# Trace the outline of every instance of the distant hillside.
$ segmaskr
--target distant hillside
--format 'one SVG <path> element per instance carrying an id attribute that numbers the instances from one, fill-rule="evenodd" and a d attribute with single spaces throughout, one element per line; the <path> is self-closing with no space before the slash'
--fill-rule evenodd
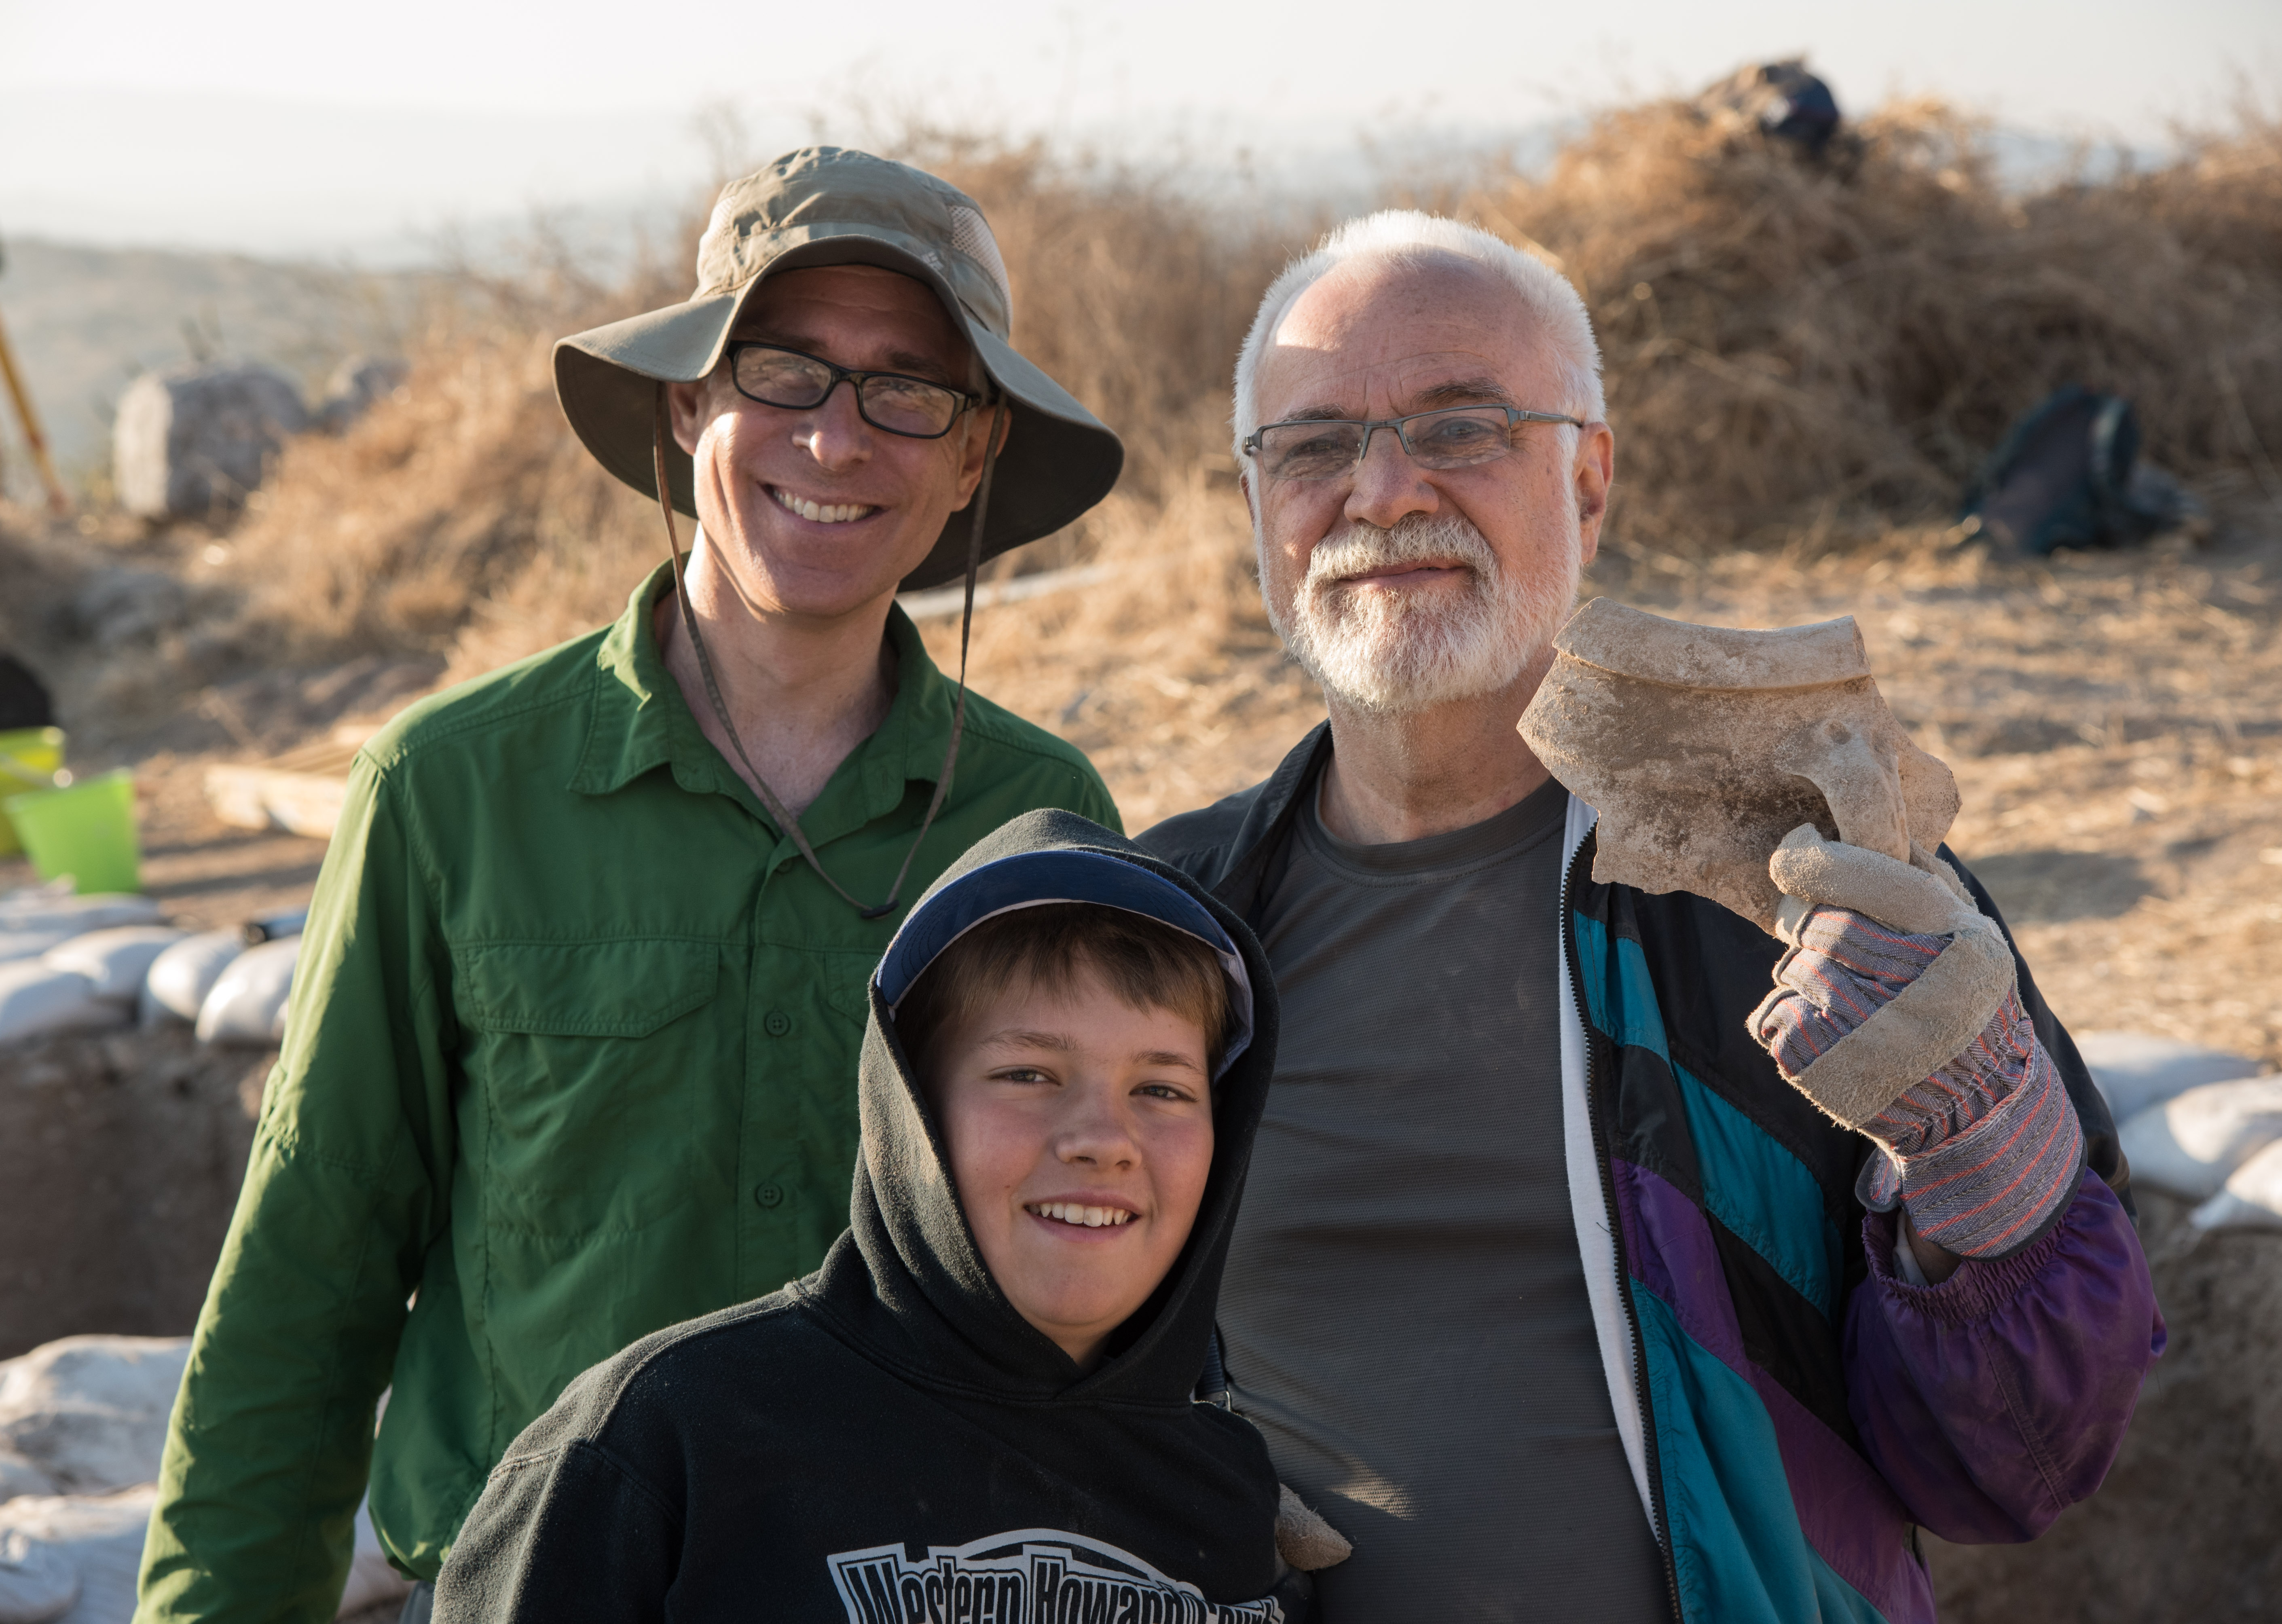
<path id="1" fill-rule="evenodd" d="M 276 364 L 314 389 L 346 354 L 403 352 L 421 279 L 407 273 L 367 274 L 227 254 L 89 247 L 19 237 L 1 239 L 0 311 L 67 480 L 107 463 L 112 411 L 124 385 L 142 369 L 188 361 L 195 347 Z M 0 451 L 12 493 L 29 495 L 28 471 L 12 410 L 0 407 Z"/>

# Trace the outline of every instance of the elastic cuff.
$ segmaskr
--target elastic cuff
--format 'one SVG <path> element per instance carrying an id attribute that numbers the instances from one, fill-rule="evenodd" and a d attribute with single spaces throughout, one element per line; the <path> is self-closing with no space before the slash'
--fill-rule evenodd
<path id="1" fill-rule="evenodd" d="M 1866 1255 L 1874 1280 L 1901 1304 L 1944 1323 L 1961 1326 L 1981 1323 L 2011 1304 L 2052 1263 L 2062 1245 L 2066 1217 L 2079 1195 L 2089 1197 L 2098 1179 L 2088 1169 L 2079 1169 L 2079 1183 L 2044 1231 L 2024 1247 L 1999 1260 L 1965 1259 L 1944 1282 L 1926 1287 L 1913 1286 L 1899 1276 L 1892 1255 L 1900 1240 L 1899 1214 L 1867 1214 L 1863 1232 Z"/>
<path id="2" fill-rule="evenodd" d="M 1963 1257 L 1990 1260 L 2017 1253 L 2045 1231 L 2073 1191 L 2084 1153 L 2082 1131 L 2072 1102 L 2041 1044 L 2031 1049 L 2030 1076 L 1981 1121 L 1922 1154 L 1900 1159 L 1900 1197 L 1919 1236 Z"/>

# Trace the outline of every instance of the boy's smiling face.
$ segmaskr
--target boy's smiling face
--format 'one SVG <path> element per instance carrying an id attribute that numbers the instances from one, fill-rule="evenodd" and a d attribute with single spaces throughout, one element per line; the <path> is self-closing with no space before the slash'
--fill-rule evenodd
<path id="1" fill-rule="evenodd" d="M 957 1193 L 988 1269 L 1013 1307 L 1087 1370 L 1093 1367 L 1110 1333 L 1141 1307 L 1172 1267 L 1189 1235 L 1210 1172 L 1214 1141 L 1206 1036 L 1196 1022 L 1161 1008 L 1137 1008 L 1122 999 L 1083 964 L 1060 994 L 1020 981 L 931 1044 L 926 1085 L 946 1144 Z"/>

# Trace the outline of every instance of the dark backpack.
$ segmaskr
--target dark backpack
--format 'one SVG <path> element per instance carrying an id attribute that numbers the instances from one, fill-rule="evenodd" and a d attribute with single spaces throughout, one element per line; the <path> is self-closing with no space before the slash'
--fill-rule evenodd
<path id="1" fill-rule="evenodd" d="M 2144 480 L 2133 480 L 2141 433 L 2131 401 L 2069 384 L 2016 421 L 1964 495 L 1958 516 L 1969 535 L 1985 535 L 2029 555 L 2045 556 L 2060 548 L 2103 548 L 2142 541 L 2177 518 Z"/>
<path id="2" fill-rule="evenodd" d="M 1697 106 L 1704 112 L 1727 111 L 1742 114 L 1756 124 L 1763 135 L 1791 143 L 1811 156 L 1821 157 L 1840 125 L 1840 113 L 1834 96 L 1826 82 L 1806 71 L 1802 58 L 1748 66 L 1698 95 Z"/>

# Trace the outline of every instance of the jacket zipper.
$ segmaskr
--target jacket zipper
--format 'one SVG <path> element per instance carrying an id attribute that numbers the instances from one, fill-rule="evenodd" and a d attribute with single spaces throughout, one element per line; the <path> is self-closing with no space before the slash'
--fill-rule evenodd
<path id="1" fill-rule="evenodd" d="M 1572 901 L 1575 878 L 1592 835 L 1587 834 L 1563 874 L 1559 921 L 1573 1007 L 1585 1043 L 1585 1084 L 1595 1169 L 1599 1174 L 1614 1258 L 1618 1299 L 1622 1306 L 1633 1362 L 1633 1380 L 1642 1418 L 1642 1437 L 1654 1531 L 1657 1540 L 1673 1618 L 1684 1624 L 1666 1508 L 1661 1485 L 1658 1454 L 1645 1353 L 1629 1280 L 1623 1231 L 1608 1162 L 1609 1131 L 1598 1084 L 1598 1037 L 1587 1015 L 1582 989 L 1581 958 L 1576 944 Z"/>

